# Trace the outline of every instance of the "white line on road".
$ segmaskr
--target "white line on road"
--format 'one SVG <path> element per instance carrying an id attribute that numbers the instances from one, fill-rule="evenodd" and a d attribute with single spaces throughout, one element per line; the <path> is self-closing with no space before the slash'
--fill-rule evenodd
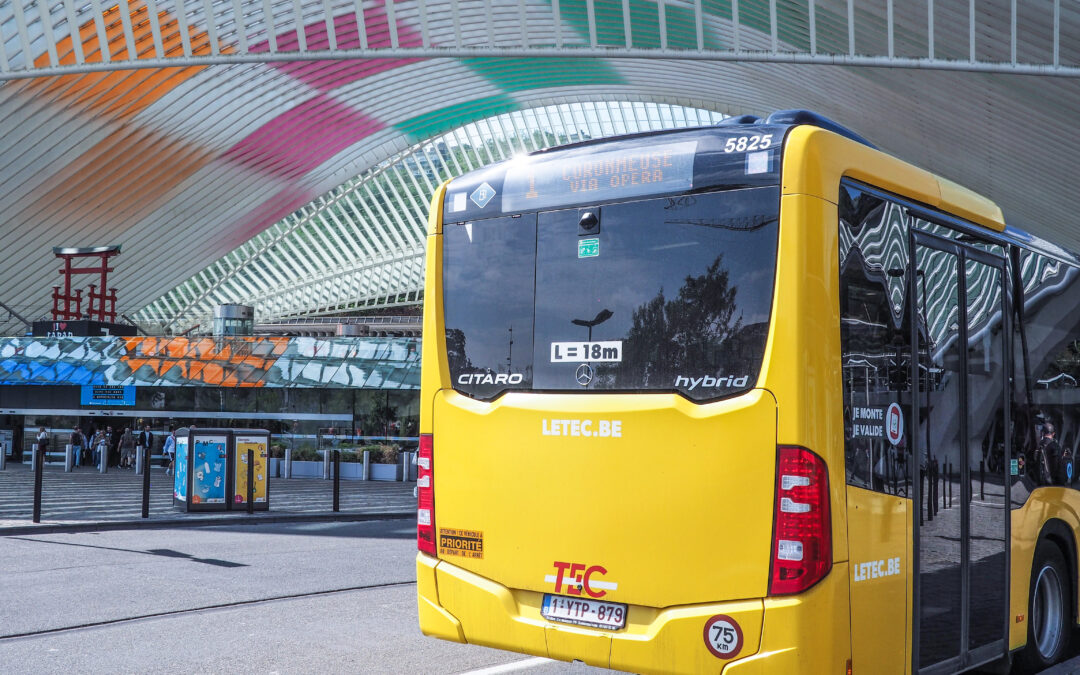
<path id="1" fill-rule="evenodd" d="M 496 675 L 504 673 L 509 673 L 521 671 L 529 669 L 553 662 L 551 659 L 540 657 L 536 657 L 527 659 L 490 667 L 469 671 L 461 675 Z"/>

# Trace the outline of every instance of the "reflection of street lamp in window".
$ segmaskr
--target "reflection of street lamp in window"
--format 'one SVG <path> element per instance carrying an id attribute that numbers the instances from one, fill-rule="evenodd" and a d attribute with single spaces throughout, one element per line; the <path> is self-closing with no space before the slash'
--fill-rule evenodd
<path id="1" fill-rule="evenodd" d="M 591 342 L 591 333 L 593 327 L 606 321 L 613 316 L 613 312 L 605 308 L 598 313 L 595 318 L 591 320 L 579 319 L 572 319 L 572 323 L 580 326 L 587 327 L 588 331 L 588 341 Z"/>

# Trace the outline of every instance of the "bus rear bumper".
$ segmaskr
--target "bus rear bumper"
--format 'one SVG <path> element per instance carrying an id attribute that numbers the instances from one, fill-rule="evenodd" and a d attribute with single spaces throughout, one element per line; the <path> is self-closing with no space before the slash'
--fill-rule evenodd
<path id="1" fill-rule="evenodd" d="M 420 627 L 425 635 L 561 660 L 580 660 L 590 665 L 643 673 L 718 672 L 746 675 L 754 673 L 843 673 L 849 655 L 846 582 L 847 563 L 836 564 L 830 575 L 808 592 L 797 597 L 756 599 L 658 609 L 631 605 L 626 628 L 617 632 L 553 623 L 540 616 L 543 593 L 511 589 L 426 554 L 417 554 L 417 580 Z M 720 658 L 705 646 L 706 623 L 718 614 L 737 624 L 742 635 L 739 649 L 726 658 Z"/>

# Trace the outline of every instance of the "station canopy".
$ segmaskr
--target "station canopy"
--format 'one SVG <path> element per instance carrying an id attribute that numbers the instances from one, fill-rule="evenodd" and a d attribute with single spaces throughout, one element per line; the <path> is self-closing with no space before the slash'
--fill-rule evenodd
<path id="1" fill-rule="evenodd" d="M 216 303 L 254 304 L 259 322 L 309 315 L 330 315 L 420 302 L 427 203 L 438 182 L 492 161 L 568 141 L 643 130 L 715 123 L 727 115 L 807 107 L 835 119 L 889 152 L 995 199 L 1012 223 L 1080 251 L 1080 197 L 1071 180 L 1080 173 L 1080 143 L 1075 132 L 1080 94 L 1080 13 L 1068 3 L 962 2 L 852 3 L 841 0 L 524 0 L 520 2 L 415 0 L 11 0 L 0 5 L 0 334 L 22 334 L 24 322 L 47 316 L 60 265 L 52 248 L 123 245 L 109 280 L 119 291 L 118 311 L 152 334 L 207 326 Z"/>

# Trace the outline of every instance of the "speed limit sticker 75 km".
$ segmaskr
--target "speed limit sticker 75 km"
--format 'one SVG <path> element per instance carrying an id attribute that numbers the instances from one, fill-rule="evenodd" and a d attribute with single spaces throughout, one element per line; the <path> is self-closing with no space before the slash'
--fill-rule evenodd
<path id="1" fill-rule="evenodd" d="M 741 650 L 743 643 L 743 634 L 738 622 L 726 615 L 715 615 L 706 622 L 703 635 L 706 646 L 712 654 L 719 658 L 726 659 L 734 658 Z"/>

